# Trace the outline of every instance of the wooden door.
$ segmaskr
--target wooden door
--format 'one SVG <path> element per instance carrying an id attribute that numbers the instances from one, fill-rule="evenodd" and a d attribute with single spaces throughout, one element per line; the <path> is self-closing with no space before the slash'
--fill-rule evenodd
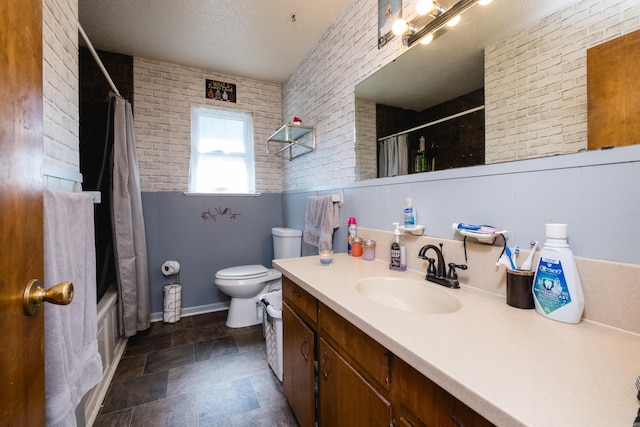
<path id="1" fill-rule="evenodd" d="M 300 426 L 305 427 L 311 427 L 315 425 L 315 369 L 314 365 L 315 357 L 315 334 L 287 305 L 283 303 L 283 386 L 285 395 Z"/>
<path id="2" fill-rule="evenodd" d="M 387 427 L 391 425 L 392 418 L 391 405 L 385 398 L 341 357 L 324 339 L 320 337 L 318 347 L 318 409 L 319 426 L 343 427 Z"/>
<path id="3" fill-rule="evenodd" d="M 25 316 L 22 305 L 22 293 L 30 279 L 43 279 L 42 130 L 43 113 L 42 36 L 42 0 L 2 0 L 0 4 L 0 108 L 0 323 L 3 337 L 0 349 L 0 426 L 45 426 L 43 309 L 32 317 Z"/>
<path id="4" fill-rule="evenodd" d="M 587 92 L 588 114 L 588 149 L 597 149 L 608 146 L 621 146 L 637 144 L 640 131 L 640 121 L 637 117 L 640 113 L 640 81 L 637 70 L 640 65 L 640 29 L 594 47 L 587 49 Z"/>

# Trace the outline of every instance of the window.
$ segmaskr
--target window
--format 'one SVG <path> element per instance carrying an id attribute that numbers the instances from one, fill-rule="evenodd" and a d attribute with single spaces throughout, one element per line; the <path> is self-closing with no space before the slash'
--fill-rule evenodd
<path id="1" fill-rule="evenodd" d="M 253 125 L 252 118 L 250 113 L 207 107 L 198 106 L 192 107 L 191 122 L 191 154 L 189 176 L 189 192 L 212 193 L 255 193 L 254 155 L 253 150 Z"/>

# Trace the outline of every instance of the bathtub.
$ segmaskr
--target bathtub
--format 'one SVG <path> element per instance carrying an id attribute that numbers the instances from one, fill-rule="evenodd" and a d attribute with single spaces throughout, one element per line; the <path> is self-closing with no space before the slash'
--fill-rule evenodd
<path id="1" fill-rule="evenodd" d="M 103 365 L 103 378 L 97 385 L 84 396 L 80 405 L 84 405 L 84 411 L 76 411 L 78 418 L 83 413 L 85 422 L 78 425 L 92 426 L 99 412 L 102 403 L 107 393 L 109 386 L 119 362 L 123 355 L 127 343 L 127 339 L 119 336 L 117 293 L 114 289 L 109 289 L 101 299 L 97 306 L 97 336 L 99 352 L 101 356 Z"/>

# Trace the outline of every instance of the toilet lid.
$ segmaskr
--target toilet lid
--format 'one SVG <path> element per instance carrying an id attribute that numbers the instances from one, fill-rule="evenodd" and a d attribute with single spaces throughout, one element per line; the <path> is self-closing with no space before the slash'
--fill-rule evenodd
<path id="1" fill-rule="evenodd" d="M 258 278 L 267 275 L 268 269 L 261 265 L 242 265 L 244 266 L 239 266 L 227 268 L 221 270 L 216 273 L 216 278 L 223 279 L 247 279 Z"/>

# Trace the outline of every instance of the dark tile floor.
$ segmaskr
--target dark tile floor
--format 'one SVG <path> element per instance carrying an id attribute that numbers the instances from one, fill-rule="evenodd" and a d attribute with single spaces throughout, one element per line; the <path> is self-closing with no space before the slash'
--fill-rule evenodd
<path id="1" fill-rule="evenodd" d="M 179 427 L 298 426 L 282 391 L 282 386 L 269 367 L 266 358 L 266 348 L 261 325 L 245 328 L 227 328 L 225 324 L 227 311 L 181 318 L 177 324 L 153 323 L 151 328 L 129 339 L 125 353 L 117 369 L 99 415 L 93 426 L 131 427 L 144 426 L 163 427 Z"/>

